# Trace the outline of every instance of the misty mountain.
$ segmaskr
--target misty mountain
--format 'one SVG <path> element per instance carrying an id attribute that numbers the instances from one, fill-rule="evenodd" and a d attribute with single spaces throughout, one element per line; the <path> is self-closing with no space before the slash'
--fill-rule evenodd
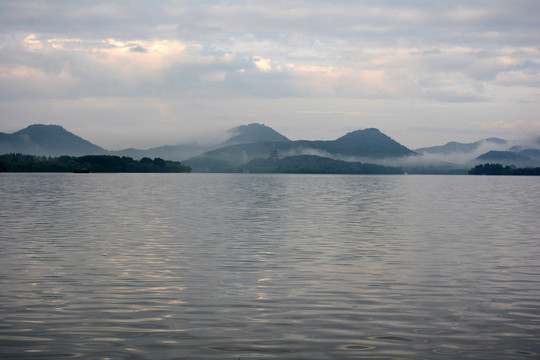
<path id="1" fill-rule="evenodd" d="M 213 146 L 204 145 L 196 143 L 192 143 L 188 144 L 167 145 L 146 149 L 141 149 L 131 148 L 114 151 L 110 151 L 109 153 L 114 155 L 131 157 L 135 159 L 140 159 L 144 157 L 155 158 L 157 157 L 169 160 L 180 161 L 192 157 L 210 150 Z"/>
<path id="2" fill-rule="evenodd" d="M 259 142 L 257 143 L 241 144 L 228 146 L 214 150 L 209 151 L 189 159 L 182 161 L 192 167 L 194 172 L 229 172 L 247 162 L 259 158 L 268 158 L 270 150 L 275 145 L 279 152 L 290 150 L 290 143 Z"/>
<path id="3" fill-rule="evenodd" d="M 34 124 L 12 134 L 0 133 L 0 154 L 7 153 L 21 153 L 35 155 L 53 156 L 68 155 L 89 155 L 108 154 L 106 150 L 66 130 L 62 127 L 57 125 L 52 125 Z"/>
<path id="4" fill-rule="evenodd" d="M 479 161 L 483 163 L 496 163 L 504 165 L 532 166 L 538 163 L 536 160 L 531 157 L 517 152 L 509 151 L 498 151 L 492 150 L 476 158 Z"/>
<path id="5" fill-rule="evenodd" d="M 453 171 L 486 162 L 520 166 L 540 166 L 540 137 L 517 144 L 513 141 L 512 148 L 506 140 L 490 138 L 471 143 L 451 142 L 445 145 L 418 149 L 421 155 L 407 148 L 376 129 L 369 129 L 353 131 L 335 140 L 321 141 L 291 140 L 267 126 L 254 123 L 233 128 L 227 133 L 231 136 L 225 142 L 205 145 L 194 142 L 175 145 L 168 145 L 147 149 L 125 149 L 117 151 L 108 151 L 72 133 L 57 125 L 31 125 L 12 134 L 0 133 L 0 153 L 22 153 L 32 155 L 57 156 L 66 155 L 76 156 L 89 155 L 111 155 L 124 156 L 140 159 L 144 157 L 159 158 L 187 163 L 196 171 L 225 172 L 238 171 L 239 167 L 255 159 L 268 159 L 271 148 L 275 145 L 279 159 L 291 156 L 310 155 L 354 162 L 360 161 L 390 166 L 400 166 L 408 172 L 432 173 Z"/>
<path id="6" fill-rule="evenodd" d="M 454 153 L 470 153 L 476 151 L 480 146 L 485 145 L 503 145 L 507 144 L 507 141 L 502 139 L 496 138 L 487 138 L 471 143 L 449 142 L 447 144 L 438 146 L 427 147 L 416 149 L 415 151 L 422 154 L 442 154 L 446 155 Z"/>
<path id="7" fill-rule="evenodd" d="M 290 140 L 273 129 L 262 124 L 253 123 L 248 125 L 242 125 L 229 130 L 228 133 L 229 137 L 224 143 L 208 144 L 205 145 L 197 143 L 193 143 L 173 145 L 167 145 L 144 150 L 131 148 L 110 152 L 113 154 L 121 156 L 127 156 L 138 159 L 138 158 L 147 157 L 153 158 L 158 157 L 165 159 L 180 161 L 196 156 L 211 150 L 232 145 L 261 142 L 261 141 L 274 142 L 288 142 Z"/>
<path id="8" fill-rule="evenodd" d="M 414 165 L 414 172 L 423 167 L 432 172 L 435 166 L 436 170 L 444 168 L 443 164 L 451 165 L 457 168 L 465 166 L 470 167 L 481 163 L 498 163 L 506 165 L 522 166 L 527 167 L 540 165 L 540 137 L 530 140 L 522 139 L 518 141 L 509 141 L 497 138 L 488 138 L 472 143 L 468 143 L 450 142 L 445 145 L 416 149 L 416 151 L 422 154 L 418 163 Z M 405 170 L 408 170 L 407 166 L 404 166 Z"/>
<path id="9" fill-rule="evenodd" d="M 536 159 L 540 159 L 540 135 L 538 137 L 531 139 L 520 144 L 515 145 L 508 149 L 508 150 Z"/>
<path id="10" fill-rule="evenodd" d="M 531 149 L 528 148 L 517 151 L 517 153 L 520 155 L 526 156 L 536 160 L 540 160 L 540 149 Z"/>
<path id="11" fill-rule="evenodd" d="M 416 155 L 416 153 L 392 139 L 375 128 L 368 128 L 368 129 L 353 131 L 333 141 L 296 141 L 297 148 L 303 147 L 323 151 L 335 155 L 336 158 L 351 157 L 376 159 L 385 158 L 403 157 L 405 156 Z"/>
<path id="12" fill-rule="evenodd" d="M 131 157 L 135 159 L 140 159 L 144 157 L 181 161 L 214 149 L 230 145 L 262 141 L 289 141 L 286 137 L 267 126 L 259 124 L 253 124 L 245 125 L 234 128 L 229 131 L 230 138 L 223 143 L 205 145 L 194 142 L 174 145 L 167 145 L 146 149 L 129 148 L 116 151 L 109 151 L 91 143 L 69 132 L 57 125 L 45 125 L 35 124 L 12 134 L 0 133 L 0 154 L 9 153 L 21 153 L 25 154 L 49 156 L 70 155 L 74 156 L 81 155 L 94 155 L 105 154 Z"/>
<path id="13" fill-rule="evenodd" d="M 268 142 L 289 142 L 290 140 L 286 137 L 273 129 L 264 125 L 265 124 L 251 123 L 253 124 L 239 126 L 232 129 L 228 132 L 231 137 L 219 146 L 223 147 L 231 145 L 243 144 L 261 142 L 265 141 Z"/>
<path id="14" fill-rule="evenodd" d="M 506 165 L 521 166 L 525 167 L 538 166 L 540 165 L 540 137 L 536 137 L 536 138 L 520 141 L 516 144 L 506 149 L 494 149 L 486 152 L 475 158 L 475 162 L 490 163 L 494 163 Z"/>
<path id="15" fill-rule="evenodd" d="M 269 157 L 270 150 L 275 146 L 279 158 L 300 155 L 316 155 L 337 160 L 378 159 L 399 158 L 417 154 L 413 151 L 400 144 L 376 129 L 365 129 L 349 133 L 335 140 L 325 141 L 312 141 L 304 140 L 280 142 L 266 141 L 227 146 L 207 152 L 201 155 L 185 160 L 185 163 L 192 167 L 194 171 L 207 171 L 212 172 L 220 169 L 237 167 L 259 158 L 265 159 Z"/>

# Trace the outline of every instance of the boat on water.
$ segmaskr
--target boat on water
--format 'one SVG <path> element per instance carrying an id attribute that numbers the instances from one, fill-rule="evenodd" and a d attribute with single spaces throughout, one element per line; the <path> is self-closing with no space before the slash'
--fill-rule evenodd
<path id="1" fill-rule="evenodd" d="M 89 170 L 86 168 L 77 168 L 72 172 L 77 173 L 89 173 Z"/>

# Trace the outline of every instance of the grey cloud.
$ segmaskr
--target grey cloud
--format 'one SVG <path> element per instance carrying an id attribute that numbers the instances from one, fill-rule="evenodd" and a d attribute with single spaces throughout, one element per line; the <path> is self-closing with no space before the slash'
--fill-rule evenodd
<path id="1" fill-rule="evenodd" d="M 148 51 L 143 47 L 139 45 L 136 45 L 130 48 L 131 53 L 132 52 L 147 53 Z"/>
<path id="2" fill-rule="evenodd" d="M 433 90 L 428 90 L 423 92 L 423 96 L 428 99 L 436 100 L 442 102 L 458 103 L 479 102 L 487 102 L 490 100 L 485 96 L 474 92 L 468 91 L 454 91 L 448 90 L 437 89 Z"/>
<path id="3" fill-rule="evenodd" d="M 46 2 L 36 6 L 34 2 L 18 1 L 6 1 L 1 4 L 0 27 L 3 31 L 18 30 L 51 33 L 65 33 L 81 37 L 100 35 L 124 38 L 128 35 L 144 38 L 155 36 L 154 30 L 164 24 L 177 24 L 177 36 L 192 39 L 220 39 L 225 42 L 230 35 L 250 34 L 259 39 L 275 39 L 279 36 L 298 34 L 322 39 L 335 38 L 345 38 L 367 44 L 373 41 L 385 41 L 389 46 L 400 42 L 453 43 L 480 41 L 485 43 L 494 32 L 499 33 L 490 41 L 512 40 L 504 35 L 511 29 L 510 35 L 531 42 L 534 38 L 530 31 L 538 25 L 535 17 L 540 11 L 540 7 L 536 1 L 521 1 L 519 6 L 509 6 L 506 1 L 468 2 L 433 2 L 420 7 L 416 3 L 383 1 L 372 4 L 361 2 L 318 1 L 310 4 L 284 1 L 240 1 L 231 3 L 217 2 L 174 2 L 170 1 L 150 2 L 140 1 Z M 472 15 L 459 17 L 459 12 Z"/>
<path id="4" fill-rule="evenodd" d="M 420 53 L 423 55 L 436 55 L 441 54 L 441 50 L 439 49 L 433 49 L 429 50 L 425 50 Z"/>

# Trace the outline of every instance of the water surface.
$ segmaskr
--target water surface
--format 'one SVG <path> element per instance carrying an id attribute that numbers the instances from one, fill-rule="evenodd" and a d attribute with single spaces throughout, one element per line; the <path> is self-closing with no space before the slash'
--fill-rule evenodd
<path id="1" fill-rule="evenodd" d="M 540 182 L 536 177 L 260 175 L 242 174 L 0 174 L 0 358 L 187 359 L 539 359 L 540 353 Z"/>

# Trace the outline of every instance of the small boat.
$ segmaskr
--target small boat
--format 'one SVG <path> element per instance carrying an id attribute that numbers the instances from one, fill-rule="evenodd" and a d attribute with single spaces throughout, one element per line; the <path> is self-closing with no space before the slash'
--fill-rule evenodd
<path id="1" fill-rule="evenodd" d="M 89 173 L 89 170 L 86 168 L 77 168 L 72 172 L 77 173 Z"/>

